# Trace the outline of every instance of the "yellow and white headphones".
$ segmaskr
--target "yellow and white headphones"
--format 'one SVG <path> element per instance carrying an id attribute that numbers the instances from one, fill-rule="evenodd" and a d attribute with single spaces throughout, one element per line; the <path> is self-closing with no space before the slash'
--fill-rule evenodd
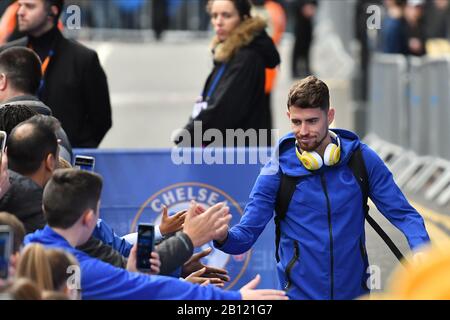
<path id="1" fill-rule="evenodd" d="M 313 171 L 318 170 L 325 164 L 327 166 L 331 166 L 335 165 L 340 161 L 341 150 L 340 139 L 334 132 L 330 131 L 329 132 L 332 138 L 337 141 L 337 144 L 333 143 L 328 144 L 325 150 L 323 159 L 318 153 L 314 151 L 310 152 L 305 151 L 301 151 L 297 143 L 295 148 L 297 157 L 306 169 Z"/>

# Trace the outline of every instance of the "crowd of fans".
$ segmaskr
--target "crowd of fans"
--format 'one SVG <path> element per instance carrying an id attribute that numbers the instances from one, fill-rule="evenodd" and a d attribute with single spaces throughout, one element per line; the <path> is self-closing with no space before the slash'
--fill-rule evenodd
<path id="1" fill-rule="evenodd" d="M 443 0 L 427 1 L 423 0 L 385 0 L 384 4 L 386 12 L 381 29 L 380 36 L 380 48 L 383 53 L 397 53 L 418 56 L 424 56 L 429 50 L 433 51 L 433 40 L 438 39 L 449 39 L 450 33 L 450 17 L 449 0 Z"/>
<path id="2" fill-rule="evenodd" d="M 65 39 L 57 26 L 63 5 L 63 0 L 26 0 L 17 2 L 18 29 L 26 36 L 0 48 L 0 129 L 7 134 L 6 150 L 2 150 L 2 162 L 0 178 L 0 225 L 8 227 L 13 237 L 13 245 L 7 257 L 6 270 L 2 274 L 0 289 L 5 299 L 229 299 L 286 299 L 284 291 L 255 289 L 260 280 L 258 276 L 238 291 L 226 291 L 221 289 L 230 278 L 225 270 L 204 265 L 200 260 L 212 251 L 207 250 L 193 255 L 194 249 L 212 241 L 217 233 L 227 228 L 231 218 L 228 207 L 221 203 L 206 209 L 193 202 L 187 210 L 169 215 L 165 208 L 160 226 L 156 226 L 157 246 L 148 258 L 151 265 L 150 276 L 137 269 L 136 258 L 136 235 L 120 238 L 99 216 L 99 204 L 103 181 L 98 174 L 71 168 L 73 147 L 97 147 L 111 124 L 111 112 L 107 82 L 96 53 L 77 43 Z"/>

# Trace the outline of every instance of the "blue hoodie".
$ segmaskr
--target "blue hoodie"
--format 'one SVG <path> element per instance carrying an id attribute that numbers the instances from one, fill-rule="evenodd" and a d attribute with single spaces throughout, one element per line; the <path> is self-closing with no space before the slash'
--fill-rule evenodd
<path id="1" fill-rule="evenodd" d="M 341 144 L 341 155 L 340 162 L 332 167 L 323 166 L 320 170 L 312 172 L 303 167 L 295 153 L 295 136 L 291 133 L 282 138 L 278 146 L 279 164 L 272 160 L 267 164 L 258 178 L 250 195 L 250 199 L 240 223 L 229 230 L 227 241 L 219 249 L 230 254 L 240 254 L 250 249 L 273 216 L 276 198 L 280 183 L 280 170 L 285 174 L 302 178 L 296 188 L 284 219 L 280 224 L 281 235 L 279 252 L 280 258 L 277 268 L 280 283 L 291 299 L 353 299 L 368 292 L 367 283 L 368 260 L 365 245 L 365 214 L 362 203 L 362 195 L 360 187 L 348 165 L 352 153 L 360 146 L 367 169 L 369 180 L 369 196 L 381 213 L 405 235 L 412 250 L 430 241 L 422 218 L 408 202 L 394 181 L 391 173 L 377 154 L 366 145 L 360 142 L 358 137 L 351 132 L 343 130 L 332 130 L 339 136 Z M 277 172 L 268 173 L 275 166 Z"/>
<path id="2" fill-rule="evenodd" d="M 210 286 L 203 287 L 169 277 L 148 275 L 130 272 L 126 270 L 118 268 L 91 257 L 80 251 L 74 248 L 61 236 L 55 232 L 47 225 L 43 230 L 39 230 L 32 234 L 27 235 L 25 239 L 25 244 L 34 243 L 40 243 L 47 247 L 54 247 L 63 249 L 72 254 L 78 259 L 81 269 L 81 278 L 82 298 L 90 300 L 94 299 L 109 300 L 149 300 L 153 299 L 158 300 L 240 300 L 241 296 L 240 292 L 234 291 L 226 291 Z"/>
<path id="3" fill-rule="evenodd" d="M 113 229 L 101 219 L 98 219 L 96 227 L 93 232 L 93 237 L 101 241 L 105 244 L 110 246 L 117 251 L 124 257 L 128 257 L 133 245 L 129 243 L 125 240 L 116 235 Z"/>

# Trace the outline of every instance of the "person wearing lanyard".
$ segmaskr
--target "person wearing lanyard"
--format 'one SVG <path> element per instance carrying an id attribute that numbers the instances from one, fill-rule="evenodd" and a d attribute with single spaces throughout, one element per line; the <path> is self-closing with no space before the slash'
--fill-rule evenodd
<path id="1" fill-rule="evenodd" d="M 18 19 L 19 31 L 26 33 L 25 37 L 7 44 L 0 49 L 2 51 L 10 47 L 21 46 L 30 48 L 37 53 L 42 62 L 43 79 L 36 94 L 41 101 L 51 108 L 54 116 L 62 123 L 70 142 L 74 148 L 97 148 L 112 125 L 111 108 L 108 85 L 105 73 L 101 66 L 96 52 L 74 41 L 69 40 L 64 37 L 58 28 L 58 20 L 64 5 L 64 0 L 18 0 Z"/>
<path id="2" fill-rule="evenodd" d="M 266 129 L 270 134 L 270 129 L 267 125 L 270 114 L 265 98 L 265 68 L 275 68 L 280 62 L 280 56 L 273 42 L 265 31 L 266 24 L 263 19 L 251 16 L 251 5 L 249 0 L 211 0 L 208 4 L 208 10 L 215 33 L 212 45 L 214 60 L 214 67 L 206 82 L 202 93 L 194 106 L 190 119 L 182 131 L 176 136 L 175 141 L 179 146 L 189 147 L 220 146 L 254 146 L 254 141 L 235 141 L 226 143 L 225 134 L 227 129 L 259 130 Z M 210 140 L 203 137 L 203 133 L 209 129 L 216 129 L 222 132 L 223 142 Z M 267 134 L 265 138 L 255 143 L 260 146 L 266 146 L 272 144 Z M 198 124 L 202 125 L 202 137 L 194 137 L 194 128 Z"/>

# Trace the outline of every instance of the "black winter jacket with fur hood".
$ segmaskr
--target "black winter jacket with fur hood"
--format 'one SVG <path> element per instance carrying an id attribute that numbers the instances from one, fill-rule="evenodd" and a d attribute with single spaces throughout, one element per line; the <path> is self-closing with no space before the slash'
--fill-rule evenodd
<path id="1" fill-rule="evenodd" d="M 223 141 L 216 141 L 214 145 L 226 145 L 225 136 L 226 129 L 241 129 L 245 130 L 252 129 L 271 129 L 271 117 L 269 108 L 267 104 L 264 89 L 266 68 L 275 68 L 280 62 L 280 56 L 272 40 L 265 31 L 266 23 L 260 18 L 249 18 L 241 23 L 226 40 L 221 44 L 215 36 L 212 43 L 214 58 L 214 67 L 205 84 L 203 98 L 208 101 L 208 106 L 199 113 L 194 120 L 192 116 L 185 128 L 190 134 L 191 141 L 177 141 L 183 146 L 194 146 L 194 121 L 202 121 L 202 133 L 211 128 L 217 129 L 222 133 Z M 220 69 L 223 64 L 226 64 L 225 71 L 209 100 L 206 95 Z M 250 141 L 242 142 L 235 140 L 233 146 L 255 146 Z M 202 143 L 205 147 L 213 141 L 202 139 Z M 265 145 L 265 141 L 258 141 L 255 145 Z"/>

